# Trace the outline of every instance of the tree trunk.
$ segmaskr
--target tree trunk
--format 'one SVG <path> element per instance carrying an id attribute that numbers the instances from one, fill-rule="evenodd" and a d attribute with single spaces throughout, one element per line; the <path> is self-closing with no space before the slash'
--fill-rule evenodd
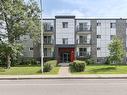
<path id="1" fill-rule="evenodd" d="M 7 58 L 7 69 L 10 69 L 11 65 L 11 61 L 10 60 L 11 58 L 9 53 L 6 58 Z"/>

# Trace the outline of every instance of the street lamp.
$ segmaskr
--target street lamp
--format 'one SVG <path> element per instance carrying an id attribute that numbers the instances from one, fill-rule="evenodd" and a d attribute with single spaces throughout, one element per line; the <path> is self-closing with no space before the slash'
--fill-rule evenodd
<path id="1" fill-rule="evenodd" d="M 40 15 L 41 19 L 40 18 L 41 21 L 41 70 L 43 73 L 43 25 L 42 12 L 42 0 L 40 0 L 40 5 L 41 13 L 41 17 Z"/>

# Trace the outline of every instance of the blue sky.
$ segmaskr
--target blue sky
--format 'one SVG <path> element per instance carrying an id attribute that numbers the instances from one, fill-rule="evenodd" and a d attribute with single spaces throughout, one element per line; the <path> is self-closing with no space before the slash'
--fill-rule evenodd
<path id="1" fill-rule="evenodd" d="M 79 17 L 89 17 L 87 18 L 92 17 L 119 17 L 126 18 L 127 16 L 127 0 L 43 0 L 43 16 L 46 17 L 54 17 L 56 15 L 74 15 L 78 18 Z"/>

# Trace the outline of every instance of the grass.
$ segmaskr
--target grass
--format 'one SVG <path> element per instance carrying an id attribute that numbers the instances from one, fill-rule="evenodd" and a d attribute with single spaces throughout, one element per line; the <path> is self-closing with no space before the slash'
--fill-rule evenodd
<path id="1" fill-rule="evenodd" d="M 121 65 L 117 66 L 113 65 L 89 65 L 87 66 L 86 67 L 86 68 L 84 72 L 71 72 L 74 74 L 127 74 L 127 65 Z"/>
<path id="2" fill-rule="evenodd" d="M 0 75 L 38 75 L 45 74 L 43 75 L 48 75 L 52 74 L 50 75 L 58 74 L 59 70 L 59 67 L 56 67 L 56 65 L 57 61 L 55 60 L 51 60 L 46 62 L 47 64 L 47 62 L 53 66 L 53 69 L 49 72 L 47 72 L 41 73 L 41 66 L 39 65 L 28 65 L 30 66 L 26 65 L 18 65 L 14 67 L 12 67 L 9 69 L 5 69 L 0 67 Z"/>
<path id="3" fill-rule="evenodd" d="M 49 72 L 45 72 L 42 74 L 53 75 L 58 74 L 59 70 L 60 67 L 55 67 Z"/>
<path id="4" fill-rule="evenodd" d="M 0 68 L 0 75 L 35 75 L 46 74 L 50 75 L 51 74 L 57 74 L 59 70 L 59 67 L 55 67 L 49 72 L 45 73 L 41 73 L 41 67 L 39 66 L 25 66 L 21 67 L 22 66 L 18 67 L 12 67 L 9 69 Z"/>

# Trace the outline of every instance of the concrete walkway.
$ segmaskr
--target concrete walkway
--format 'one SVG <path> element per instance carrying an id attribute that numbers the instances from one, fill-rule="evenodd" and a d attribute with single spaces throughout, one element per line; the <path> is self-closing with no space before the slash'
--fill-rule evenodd
<path id="1" fill-rule="evenodd" d="M 69 67 L 60 67 L 59 73 L 58 76 L 70 76 L 71 74 L 69 71 Z"/>

